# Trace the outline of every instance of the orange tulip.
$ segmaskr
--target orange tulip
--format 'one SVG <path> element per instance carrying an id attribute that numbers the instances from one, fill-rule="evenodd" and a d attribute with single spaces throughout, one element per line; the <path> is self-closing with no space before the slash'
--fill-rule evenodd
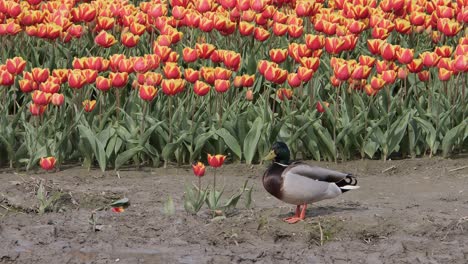
<path id="1" fill-rule="evenodd" d="M 220 154 L 214 155 L 208 154 L 207 158 L 208 162 L 211 167 L 217 168 L 222 166 L 226 158 L 226 156 Z"/>
<path id="2" fill-rule="evenodd" d="M 384 42 L 380 39 L 368 39 L 367 41 L 367 45 L 370 52 L 375 55 L 380 53 L 380 47 Z"/>
<path id="3" fill-rule="evenodd" d="M 316 108 L 319 113 L 323 113 L 327 110 L 325 109 L 328 108 L 330 104 L 331 103 L 325 102 L 323 102 L 323 105 L 321 102 L 317 102 L 316 107 Z"/>
<path id="4" fill-rule="evenodd" d="M 47 108 L 47 105 L 40 105 L 33 103 L 32 102 L 29 106 L 30 113 L 34 116 L 39 116 L 43 114 Z"/>
<path id="5" fill-rule="evenodd" d="M 314 71 L 311 69 L 304 67 L 300 66 L 297 71 L 298 77 L 302 82 L 307 82 L 312 78 Z"/>
<path id="6" fill-rule="evenodd" d="M 246 92 L 246 93 L 245 97 L 247 101 L 253 101 L 254 97 L 253 92 L 251 89 L 248 89 Z"/>
<path id="7" fill-rule="evenodd" d="M 372 68 L 368 66 L 364 65 L 357 65 L 354 69 L 351 75 L 351 78 L 356 79 L 354 80 L 367 79 L 370 74 Z"/>
<path id="8" fill-rule="evenodd" d="M 173 96 L 183 91 L 185 86 L 185 80 L 181 79 L 163 79 L 161 83 L 161 87 L 164 94 L 171 96 Z"/>
<path id="9" fill-rule="evenodd" d="M 403 64 L 407 64 L 413 61 L 414 54 L 414 50 L 413 49 L 403 48 L 398 49 L 396 55 L 398 61 Z"/>
<path id="10" fill-rule="evenodd" d="M 171 52 L 172 51 L 170 47 L 157 45 L 156 41 L 155 43 L 154 41 L 153 48 L 153 53 L 159 56 L 162 61 L 166 61 L 169 56 Z"/>
<path id="11" fill-rule="evenodd" d="M 433 67 L 437 65 L 441 57 L 434 52 L 424 52 L 420 54 L 420 58 L 422 59 L 423 63 L 424 66 L 429 67 Z"/>
<path id="12" fill-rule="evenodd" d="M 285 81 L 286 81 L 288 73 L 287 71 L 276 67 L 271 66 L 267 68 L 264 75 L 266 80 L 277 84 L 281 84 Z"/>
<path id="13" fill-rule="evenodd" d="M 255 27 L 254 32 L 254 38 L 259 41 L 263 42 L 264 41 L 270 37 L 270 33 L 265 29 L 260 27 Z"/>
<path id="14" fill-rule="evenodd" d="M 293 25 L 295 24 L 288 26 L 288 35 L 293 38 L 299 38 L 303 33 L 303 26 Z"/>
<path id="15" fill-rule="evenodd" d="M 32 91 L 37 89 L 37 85 L 34 81 L 26 79 L 24 79 L 19 81 L 19 86 L 20 90 L 24 93 L 28 93 Z"/>
<path id="16" fill-rule="evenodd" d="M 423 67 L 423 63 L 421 59 L 413 59 L 408 65 L 407 63 L 407 67 L 409 71 L 409 72 L 413 73 L 417 73 L 421 71 Z"/>
<path id="17" fill-rule="evenodd" d="M 229 70 L 224 68 L 218 67 L 216 67 L 214 71 L 215 80 L 216 79 L 229 80 L 232 74 L 232 71 Z"/>
<path id="18" fill-rule="evenodd" d="M 411 12 L 409 16 L 409 20 L 413 26 L 419 26 L 424 25 L 424 24 L 426 20 L 426 14 L 421 12 Z"/>
<path id="19" fill-rule="evenodd" d="M 297 45 L 297 50 L 298 56 L 302 58 L 306 57 L 307 58 L 312 57 L 313 53 L 313 51 L 308 48 L 305 44 L 301 44 Z M 299 60 L 300 62 L 300 59 Z"/>
<path id="20" fill-rule="evenodd" d="M 220 93 L 223 93 L 229 90 L 230 86 L 230 81 L 228 80 L 222 80 L 218 79 L 214 81 L 214 86 L 216 91 Z"/>
<path id="21" fill-rule="evenodd" d="M 125 47 L 130 48 L 135 47 L 139 42 L 139 38 L 141 38 L 137 35 L 132 34 L 134 33 L 129 32 L 125 32 L 121 34 L 121 42 Z"/>
<path id="22" fill-rule="evenodd" d="M 42 157 L 41 159 L 40 157 L 39 165 L 40 165 L 42 169 L 47 170 L 51 170 L 55 168 L 56 161 L 55 157 Z"/>
<path id="23" fill-rule="evenodd" d="M 440 46 L 435 48 L 435 53 L 439 56 L 445 58 L 449 58 L 451 56 L 452 52 L 452 47 L 450 46 Z"/>
<path id="24" fill-rule="evenodd" d="M 254 30 L 255 26 L 255 25 L 245 21 L 240 21 L 239 26 L 239 33 L 243 36 L 248 36 L 252 34 Z"/>
<path id="25" fill-rule="evenodd" d="M 185 48 L 184 48 L 182 52 L 183 56 L 183 60 L 188 63 L 196 61 L 198 58 L 197 50 L 187 47 Z"/>
<path id="26" fill-rule="evenodd" d="M 151 101 L 156 97 L 158 89 L 151 85 L 139 85 L 139 95 L 141 99 L 147 101 Z"/>
<path id="27" fill-rule="evenodd" d="M 437 22 L 437 29 L 445 35 L 449 37 L 450 37 L 454 36 L 458 34 L 462 28 L 462 26 L 458 22 L 450 20 L 449 18 L 440 18 Z"/>
<path id="28" fill-rule="evenodd" d="M 60 84 L 67 82 L 68 78 L 68 75 L 69 69 L 54 69 L 52 72 L 52 76 L 58 79 Z"/>
<path id="29" fill-rule="evenodd" d="M 82 104 L 85 112 L 92 112 L 94 109 L 96 105 L 96 100 L 89 100 L 87 99 L 83 101 Z"/>
<path id="30" fill-rule="evenodd" d="M 373 66 L 375 63 L 376 59 L 372 57 L 364 55 L 360 55 L 359 58 L 359 64 L 364 66 L 373 67 Z"/>
<path id="31" fill-rule="evenodd" d="M 112 86 L 112 82 L 111 79 L 103 77 L 104 76 L 98 76 L 96 79 L 96 88 L 101 91 L 104 92 L 108 91 L 111 87 Z"/>
<path id="32" fill-rule="evenodd" d="M 354 20 L 346 26 L 351 33 L 359 35 L 360 33 L 366 29 L 366 24 L 360 21 Z"/>
<path id="33" fill-rule="evenodd" d="M 200 76 L 200 71 L 191 69 L 192 68 L 186 68 L 184 72 L 184 76 L 185 80 L 191 83 L 194 83 L 199 80 Z"/>
<path id="34" fill-rule="evenodd" d="M 287 79 L 288 84 L 293 88 L 298 87 L 300 86 L 302 82 L 297 73 L 289 73 Z"/>
<path id="35" fill-rule="evenodd" d="M 107 17 L 99 16 L 96 20 L 96 31 L 106 30 L 110 30 L 114 27 L 115 21 L 115 19 L 111 17 Z"/>
<path id="36" fill-rule="evenodd" d="M 276 93 L 279 99 L 282 101 L 286 100 L 290 100 L 291 99 L 293 95 L 293 91 L 291 89 L 283 88 L 279 88 Z"/>
<path id="37" fill-rule="evenodd" d="M 8 70 L 0 70 L 0 87 L 1 85 L 6 86 L 10 86 L 14 84 L 15 76 L 7 71 Z"/>
<path id="38" fill-rule="evenodd" d="M 453 61 L 453 70 L 456 72 L 467 72 L 468 70 L 468 55 L 464 54 L 464 55 L 456 55 Z"/>
<path id="39" fill-rule="evenodd" d="M 98 73 L 98 71 L 89 69 L 84 69 L 86 70 L 82 70 L 81 72 L 85 79 L 85 81 L 87 84 L 91 84 L 94 83 L 97 77 Z"/>
<path id="40" fill-rule="evenodd" d="M 90 22 L 94 20 L 96 16 L 97 12 L 95 8 L 90 4 L 86 3 L 79 5 L 71 10 L 72 20 L 76 22 Z"/>
<path id="41" fill-rule="evenodd" d="M 407 34 L 411 33 L 411 24 L 408 20 L 404 19 L 397 18 L 395 21 L 395 30 L 400 33 L 403 34 Z"/>
<path id="42" fill-rule="evenodd" d="M 81 89 L 86 83 L 86 79 L 82 72 L 82 70 L 70 70 L 68 74 L 68 83 L 71 89 L 72 88 L 77 89 Z"/>
<path id="43" fill-rule="evenodd" d="M 210 67 L 202 67 L 200 71 L 200 73 L 204 80 L 208 83 L 212 85 L 213 85 L 215 80 L 214 73 L 214 69 Z"/>
<path id="44" fill-rule="evenodd" d="M 279 64 L 285 61 L 287 57 L 288 51 L 287 49 L 271 49 L 269 52 L 270 57 L 272 61 Z"/>
<path id="45" fill-rule="evenodd" d="M 109 75 L 109 79 L 111 80 L 112 84 L 113 87 L 117 88 L 121 88 L 125 86 L 127 84 L 128 80 L 128 73 L 126 72 L 120 72 L 116 73 L 112 72 Z"/>
<path id="46" fill-rule="evenodd" d="M 47 93 L 53 94 L 58 92 L 60 88 L 60 84 L 56 82 L 49 80 L 45 82 L 44 82 L 39 85 L 39 89 L 44 92 Z"/>
<path id="47" fill-rule="evenodd" d="M 300 62 L 301 66 L 311 69 L 315 72 L 318 68 L 320 66 L 320 62 L 319 58 L 312 57 L 310 58 L 301 58 Z"/>
<path id="48" fill-rule="evenodd" d="M 143 35 L 146 30 L 146 26 L 136 22 L 134 22 L 129 25 L 129 29 L 132 34 L 139 38 L 142 34 Z"/>
<path id="49" fill-rule="evenodd" d="M 64 96 L 63 94 L 55 93 L 54 93 L 51 98 L 51 103 L 56 106 L 60 106 L 63 105 L 64 101 Z"/>
<path id="50" fill-rule="evenodd" d="M 106 48 L 108 48 L 112 46 L 117 42 L 112 34 L 110 34 L 103 30 L 95 37 L 95 43 L 100 46 Z"/>
<path id="51" fill-rule="evenodd" d="M 214 45 L 206 43 L 202 43 L 202 44 L 197 43 L 196 46 L 196 48 L 199 58 L 205 59 L 209 59 L 211 55 L 214 51 L 216 48 Z"/>
<path id="52" fill-rule="evenodd" d="M 51 93 L 47 93 L 39 90 L 35 90 L 32 94 L 32 101 L 37 105 L 45 105 L 49 104 L 52 95 Z"/>
<path id="53" fill-rule="evenodd" d="M 179 66 L 176 64 L 178 63 L 166 63 L 166 64 L 163 68 L 163 72 L 166 77 L 166 78 L 173 79 L 177 79 L 181 78 L 181 72 Z"/>
<path id="54" fill-rule="evenodd" d="M 421 71 L 417 73 L 418 77 L 420 81 L 425 82 L 429 80 L 430 76 L 430 72 L 426 70 L 422 71 Z"/>
<path id="55" fill-rule="evenodd" d="M 403 67 L 399 67 L 397 71 L 397 75 L 399 79 L 406 79 L 408 74 L 407 68 L 404 65 Z"/>
<path id="56" fill-rule="evenodd" d="M 222 56 L 222 60 L 226 67 L 234 71 L 236 71 L 239 69 L 241 61 L 241 56 L 240 54 L 233 51 L 225 51 Z"/>
<path id="57" fill-rule="evenodd" d="M 387 70 L 382 72 L 381 77 L 385 82 L 385 84 L 393 84 L 395 81 L 397 76 L 397 72 L 393 70 Z"/>
<path id="58" fill-rule="evenodd" d="M 272 27 L 273 34 L 276 36 L 281 36 L 285 35 L 288 31 L 288 26 L 282 23 L 274 23 Z"/>
<path id="59" fill-rule="evenodd" d="M 381 76 L 373 76 L 371 79 L 371 86 L 373 89 L 378 91 L 378 90 L 382 89 L 385 84 L 385 82 L 382 78 Z"/>
<path id="60" fill-rule="evenodd" d="M 209 92 L 211 87 L 209 85 L 202 81 L 197 81 L 199 80 L 195 81 L 193 88 L 195 94 L 199 96 L 205 96 Z"/>
<path id="61" fill-rule="evenodd" d="M 35 68 L 33 68 L 32 71 L 32 75 L 34 79 L 37 83 L 45 82 L 49 77 L 50 73 L 49 69 Z"/>
<path id="62" fill-rule="evenodd" d="M 323 48 L 325 44 L 325 39 L 323 35 L 316 35 L 306 34 L 305 37 L 305 43 L 308 48 L 312 50 L 318 50 Z"/>
<path id="63" fill-rule="evenodd" d="M 339 80 L 344 81 L 349 79 L 353 71 L 353 67 L 350 64 L 346 63 L 343 63 L 339 64 L 334 67 L 333 68 L 334 76 Z"/>
<path id="64" fill-rule="evenodd" d="M 453 74 L 453 72 L 449 70 L 442 68 L 438 68 L 438 76 L 439 80 L 444 81 L 448 81 L 451 77 Z"/>
<path id="65" fill-rule="evenodd" d="M 255 76 L 254 74 L 252 75 L 243 75 L 242 78 L 243 87 L 249 87 L 253 86 L 255 80 Z"/>
<path id="66" fill-rule="evenodd" d="M 205 173 L 206 168 L 204 164 L 201 162 L 197 162 L 193 164 L 192 165 L 192 169 L 195 176 L 199 177 L 203 177 Z"/>
<path id="67" fill-rule="evenodd" d="M 390 61 L 394 59 L 396 55 L 396 51 L 395 46 L 392 45 L 392 44 L 384 42 L 380 46 L 379 50 L 381 55 L 383 59 Z"/>
<path id="68" fill-rule="evenodd" d="M 388 37 L 390 33 L 388 29 L 379 27 L 374 27 L 372 30 L 371 34 L 374 39 L 384 40 Z"/>
<path id="69" fill-rule="evenodd" d="M 378 90 L 373 89 L 371 85 L 369 84 L 368 84 L 364 86 L 364 90 L 368 96 L 373 96 L 377 94 Z"/>
<path id="70" fill-rule="evenodd" d="M 325 49 L 328 53 L 333 54 L 337 54 L 344 50 L 343 49 L 345 42 L 342 38 L 336 37 L 327 37 L 325 40 Z"/>
<path id="71" fill-rule="evenodd" d="M 14 57 L 14 58 L 6 60 L 6 68 L 8 72 L 14 75 L 18 75 L 18 74 L 22 73 L 26 65 L 26 61 L 23 58 L 19 57 Z"/>

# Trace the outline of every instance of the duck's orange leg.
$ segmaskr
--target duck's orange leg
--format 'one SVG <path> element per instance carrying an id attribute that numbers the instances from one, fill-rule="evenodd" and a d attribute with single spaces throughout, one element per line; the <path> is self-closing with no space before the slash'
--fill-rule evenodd
<path id="1" fill-rule="evenodd" d="M 292 224 L 296 223 L 304 219 L 305 219 L 305 215 L 307 206 L 307 204 L 303 204 L 301 209 L 301 205 L 297 205 L 296 209 L 296 213 L 295 216 L 291 217 L 290 217 L 283 219 L 284 221 L 289 223 Z"/>

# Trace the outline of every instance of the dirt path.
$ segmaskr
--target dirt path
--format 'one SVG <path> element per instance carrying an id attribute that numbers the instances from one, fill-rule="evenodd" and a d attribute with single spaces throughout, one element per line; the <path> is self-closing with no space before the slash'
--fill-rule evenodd
<path id="1" fill-rule="evenodd" d="M 120 180 L 112 171 L 104 174 L 75 167 L 51 174 L 15 174 L 0 170 L 0 263 L 253 263 L 468 263 L 468 168 L 450 171 L 468 165 L 468 157 L 450 160 L 436 158 L 382 162 L 378 161 L 356 161 L 340 164 L 322 163 L 318 165 L 357 174 L 361 189 L 347 193 L 337 198 L 310 206 L 307 219 L 295 225 L 287 225 L 280 219 L 291 213 L 294 208 L 268 195 L 261 185 L 261 176 L 265 166 L 228 165 L 222 168 L 219 182 L 225 182 L 227 190 L 236 190 L 248 178 L 255 184 L 253 209 L 245 209 L 242 200 L 238 211 L 224 220 L 212 221 L 207 211 L 203 210 L 196 216 L 188 215 L 183 208 L 183 184 L 195 180 L 189 167 L 120 171 Z M 39 215 L 34 212 L 38 201 L 34 195 L 39 179 L 46 179 L 48 188 L 66 193 L 58 205 L 58 212 Z M 108 211 L 99 211 L 97 222 L 100 231 L 93 232 L 89 220 L 92 210 L 124 195 L 130 199 L 132 205 L 123 213 L 119 214 Z M 164 215 L 164 204 L 170 195 L 174 199 L 175 215 Z M 212 179 L 209 171 L 203 184 Z"/>

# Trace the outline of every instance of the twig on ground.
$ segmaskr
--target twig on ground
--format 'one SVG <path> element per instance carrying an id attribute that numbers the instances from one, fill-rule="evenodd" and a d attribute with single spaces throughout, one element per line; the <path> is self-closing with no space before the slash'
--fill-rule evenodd
<path id="1" fill-rule="evenodd" d="M 449 172 L 453 172 L 465 169 L 466 168 L 468 168 L 468 165 L 464 166 L 456 168 L 449 170 Z"/>
<path id="2" fill-rule="evenodd" d="M 384 173 L 391 170 L 396 169 L 396 166 L 392 166 L 382 171 L 382 173 Z"/>
<path id="3" fill-rule="evenodd" d="M 318 225 L 320 233 L 320 246 L 323 246 L 323 230 L 321 226 L 320 219 L 319 217 L 318 221 Z"/>

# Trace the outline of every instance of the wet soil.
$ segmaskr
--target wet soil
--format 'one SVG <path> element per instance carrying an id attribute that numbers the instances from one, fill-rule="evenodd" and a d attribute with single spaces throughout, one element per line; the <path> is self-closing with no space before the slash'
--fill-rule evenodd
<path id="1" fill-rule="evenodd" d="M 66 168 L 57 173 L 0 171 L 0 263 L 257 263 L 468 263 L 468 157 L 449 160 L 439 158 L 391 161 L 355 161 L 338 164 L 310 162 L 317 165 L 357 174 L 361 189 L 351 191 L 335 199 L 323 201 L 310 206 L 305 221 L 290 225 L 280 220 L 293 214 L 294 207 L 277 200 L 263 189 L 261 178 L 265 165 L 230 164 L 218 171 L 218 185 L 226 185 L 226 196 L 239 189 L 247 178 L 254 187 L 252 208 L 246 208 L 243 198 L 236 209 L 224 219 L 214 219 L 205 206 L 197 215 L 186 214 L 183 204 L 184 185 L 197 182 L 189 167 L 127 169 L 116 172 L 89 171 L 78 166 Z M 41 181 L 49 195 L 58 192 L 62 195 L 53 205 L 51 211 L 41 215 L 37 214 L 38 200 L 36 193 Z M 129 197 L 131 204 L 123 213 L 115 213 L 108 209 L 97 211 L 93 220 L 89 218 L 94 210 L 122 197 Z M 210 184 L 212 171 L 208 170 L 202 184 Z M 175 212 L 171 214 L 169 196 L 173 201 Z"/>

